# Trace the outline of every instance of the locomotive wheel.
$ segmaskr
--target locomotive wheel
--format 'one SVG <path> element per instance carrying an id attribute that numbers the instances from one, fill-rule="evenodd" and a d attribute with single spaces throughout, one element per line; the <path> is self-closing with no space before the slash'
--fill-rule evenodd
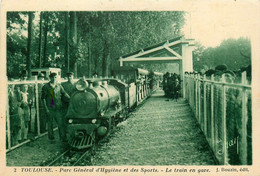
<path id="1" fill-rule="evenodd" d="M 115 117 L 113 117 L 112 116 L 111 121 L 110 125 L 111 123 L 110 130 L 113 131 L 114 130 L 116 125 L 115 121 Z"/>
<path id="2" fill-rule="evenodd" d="M 112 132 L 111 131 L 115 128 L 115 117 L 113 116 L 109 118 L 108 121 L 108 134 Z"/>
<path id="3" fill-rule="evenodd" d="M 127 108 L 123 108 L 125 109 L 121 109 L 123 110 L 115 116 L 117 117 L 113 120 L 115 121 L 114 124 L 115 126 L 119 123 L 127 119 L 128 117 L 128 112 Z"/>
<path id="4" fill-rule="evenodd" d="M 101 122 L 101 126 L 105 126 L 107 129 L 107 134 L 106 132 L 105 136 L 111 133 L 111 131 L 113 131 L 116 125 L 115 119 L 114 115 L 113 117 L 109 117 L 108 119 L 104 120 Z"/>

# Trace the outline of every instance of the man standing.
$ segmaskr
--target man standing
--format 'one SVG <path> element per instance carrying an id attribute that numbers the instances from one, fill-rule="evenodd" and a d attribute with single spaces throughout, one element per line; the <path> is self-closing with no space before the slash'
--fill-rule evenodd
<path id="1" fill-rule="evenodd" d="M 69 72 L 68 71 L 67 76 L 68 81 L 63 83 L 62 82 L 62 87 L 63 87 L 66 93 L 68 93 L 69 97 L 70 96 L 75 92 L 75 89 L 76 91 L 73 79 L 73 74 L 74 76 L 73 72 Z M 67 97 L 62 97 L 62 100 L 65 105 L 66 108 L 68 108 L 69 103 L 69 99 L 65 98 Z"/>
<path id="2" fill-rule="evenodd" d="M 62 82 L 62 87 L 63 87 L 66 93 L 68 93 L 69 97 L 70 96 L 74 93 L 76 89 L 75 90 L 75 85 L 73 79 L 73 74 L 74 76 L 73 72 L 69 72 L 68 71 L 67 76 L 68 81 L 63 83 Z M 69 105 L 69 99 L 64 96 L 62 96 L 63 112 L 63 116 L 65 116 L 67 112 Z"/>
<path id="3" fill-rule="evenodd" d="M 65 120 L 62 118 L 66 118 L 61 114 L 62 103 L 61 102 L 61 96 L 63 95 L 69 99 L 70 97 L 65 91 L 61 85 L 57 83 L 57 74 L 55 73 L 51 73 L 49 77 L 50 77 L 50 82 L 44 85 L 42 89 L 42 97 L 44 107 L 47 114 L 48 120 L 47 118 L 48 128 L 48 136 L 50 140 L 54 140 L 53 125 L 53 119 L 55 119 L 57 123 L 58 126 L 60 139 L 64 142 L 66 141 L 65 124 L 64 125 Z"/>
<path id="4" fill-rule="evenodd" d="M 20 133 L 21 127 L 20 114 L 18 114 L 19 108 L 21 104 L 20 103 L 18 100 L 19 99 L 18 96 L 17 88 L 18 88 L 15 84 L 11 84 L 13 85 L 10 85 L 8 93 L 9 106 L 10 122 L 11 140 L 11 146 L 14 146 L 18 144 L 18 134 Z"/>

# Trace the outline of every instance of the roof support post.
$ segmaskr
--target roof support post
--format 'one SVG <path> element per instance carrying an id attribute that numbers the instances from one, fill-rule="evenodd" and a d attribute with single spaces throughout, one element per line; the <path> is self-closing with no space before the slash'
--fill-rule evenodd
<path id="1" fill-rule="evenodd" d="M 194 50 L 194 46 L 189 45 L 187 44 L 183 44 L 182 47 L 183 68 L 184 68 L 183 71 L 184 72 L 193 72 L 193 66 L 192 51 Z"/>
<path id="2" fill-rule="evenodd" d="M 119 62 L 120 60 L 120 67 L 124 66 L 123 65 L 123 61 L 121 56 Z"/>

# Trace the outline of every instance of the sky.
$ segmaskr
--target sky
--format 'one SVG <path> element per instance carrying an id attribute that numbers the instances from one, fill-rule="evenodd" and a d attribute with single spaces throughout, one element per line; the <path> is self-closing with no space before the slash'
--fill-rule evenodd
<path id="1" fill-rule="evenodd" d="M 207 4 L 201 4 L 200 2 L 199 6 L 194 5 L 188 12 L 186 16 L 186 24 L 183 30 L 184 30 L 185 36 L 194 39 L 203 45 L 207 47 L 215 47 L 219 45 L 221 41 L 229 38 L 233 38 L 236 39 L 240 37 L 247 37 L 251 39 L 258 30 L 257 29 L 259 19 L 259 8 L 246 4 L 234 4 L 236 3 L 228 4 L 223 4 L 225 3 L 211 5 Z"/>

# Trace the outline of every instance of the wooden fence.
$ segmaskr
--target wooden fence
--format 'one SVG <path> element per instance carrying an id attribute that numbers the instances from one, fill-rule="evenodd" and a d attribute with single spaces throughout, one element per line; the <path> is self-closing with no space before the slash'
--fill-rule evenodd
<path id="1" fill-rule="evenodd" d="M 215 80 L 214 75 L 209 78 L 205 77 L 200 77 L 200 75 L 186 75 L 184 80 L 185 88 L 184 96 L 188 101 L 197 120 L 212 150 L 220 164 L 225 165 L 252 165 L 252 108 L 251 85 L 248 84 L 246 80 L 246 74 L 242 73 L 242 82 L 238 84 L 231 83 L 227 83 L 224 76 L 218 81 Z"/>
<path id="2" fill-rule="evenodd" d="M 44 84 L 48 82 L 47 80 L 42 80 L 44 81 L 37 80 L 37 77 L 35 77 L 35 80 L 29 81 L 8 81 L 7 84 L 8 87 L 7 92 L 8 97 L 7 95 L 6 121 L 6 151 L 8 152 L 26 143 L 30 142 L 31 139 L 35 139 L 40 137 L 46 134 L 46 132 L 41 132 L 40 129 L 40 117 L 42 116 L 41 112 L 43 112 L 43 107 L 40 107 L 40 92 L 43 85 Z M 29 123 L 28 136 L 26 140 L 21 140 L 23 141 L 18 142 L 17 135 L 18 137 L 19 130 L 22 130 L 18 123 L 21 123 L 21 117 L 19 117 L 19 115 L 18 111 L 20 105 L 18 102 L 18 93 L 22 85 L 28 85 L 28 99 L 31 101 L 29 117 L 30 118 Z M 64 82 L 67 80 L 62 80 L 59 82 Z M 13 91 L 13 94 L 11 94 L 11 91 Z M 57 129 L 55 126 L 55 130 Z"/>

